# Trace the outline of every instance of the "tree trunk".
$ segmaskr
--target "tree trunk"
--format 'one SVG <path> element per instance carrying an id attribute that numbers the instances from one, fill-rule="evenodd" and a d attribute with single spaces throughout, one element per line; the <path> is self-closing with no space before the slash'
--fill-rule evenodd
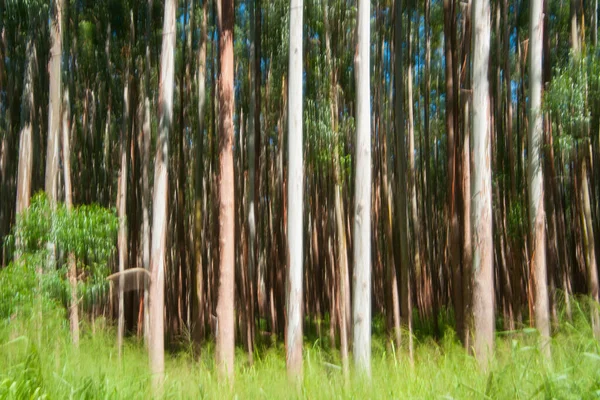
<path id="1" fill-rule="evenodd" d="M 32 181 L 33 159 L 33 126 L 34 122 L 33 117 L 35 112 L 34 89 L 34 80 L 36 76 L 37 58 L 36 48 L 33 42 L 32 32 L 28 37 L 26 48 L 26 59 L 25 74 L 23 88 L 23 94 L 21 100 L 21 127 L 19 149 L 17 184 L 16 213 L 19 214 L 29 207 L 30 201 Z"/>
<path id="2" fill-rule="evenodd" d="M 128 256 L 127 200 L 128 172 L 128 161 L 127 157 L 128 145 L 129 119 L 130 110 L 129 105 L 131 94 L 129 88 L 129 72 L 131 61 L 131 43 L 126 55 L 127 59 L 123 79 L 123 109 L 122 126 L 120 138 L 120 164 L 119 187 L 117 199 L 117 206 L 119 221 L 118 243 L 119 261 L 119 272 L 123 273 L 126 267 Z M 119 279 L 118 306 L 118 323 L 117 340 L 119 355 L 121 358 L 125 327 L 124 290 L 124 275 L 122 274 Z M 131 28 L 133 29 L 133 11 L 130 11 Z"/>
<path id="3" fill-rule="evenodd" d="M 63 167 L 65 190 L 65 201 L 67 212 L 71 212 L 73 207 L 71 178 L 70 157 L 70 141 L 69 137 L 70 131 L 70 117 L 69 92 L 66 88 L 64 92 L 62 139 Z M 68 276 L 70 287 L 70 302 L 69 309 L 70 329 L 74 346 L 78 348 L 79 342 L 79 319 L 78 306 L 77 283 L 77 274 L 76 261 L 74 253 L 68 253 Z"/>
<path id="4" fill-rule="evenodd" d="M 289 164 L 288 169 L 288 219 L 287 223 L 288 271 L 286 305 L 287 310 L 286 333 L 286 356 L 288 375 L 293 379 L 302 379 L 302 356 L 303 334 L 302 310 L 303 288 L 303 141 L 303 103 L 302 85 L 303 61 L 303 0 L 291 0 L 290 5 L 289 77 L 288 102 L 289 106 L 288 145 Z"/>
<path id="5" fill-rule="evenodd" d="M 58 195 L 59 150 L 60 109 L 61 107 L 62 75 L 62 38 L 63 30 L 62 13 L 64 5 L 64 0 L 55 0 L 50 8 L 52 17 L 50 31 L 51 39 L 50 58 L 48 66 L 50 83 L 49 94 L 48 128 L 49 128 L 47 145 L 46 168 L 45 190 L 47 195 L 51 202 L 56 203 Z"/>
<path id="6" fill-rule="evenodd" d="M 531 271 L 534 287 L 534 315 L 536 327 L 540 332 L 542 352 L 550 359 L 550 327 L 548 301 L 546 255 L 546 244 L 543 173 L 542 159 L 543 145 L 543 126 L 541 106 L 542 84 L 542 54 L 543 32 L 543 15 L 542 0 L 532 0 L 530 4 L 529 79 L 530 88 L 529 101 L 528 161 L 529 211 L 529 222 L 531 238 L 533 248 L 531 252 Z"/>
<path id="7" fill-rule="evenodd" d="M 447 134 L 447 154 L 448 214 L 450 221 L 447 239 L 448 253 L 452 275 L 451 281 L 453 305 L 456 322 L 456 329 L 462 337 L 464 330 L 464 303 L 462 295 L 462 278 L 460 252 L 460 235 L 458 213 L 456 202 L 458 191 L 457 179 L 456 142 L 455 138 L 457 122 L 457 102 L 456 87 L 459 83 L 454 80 L 456 74 L 455 53 L 459 50 L 454 47 L 455 42 L 454 38 L 456 28 L 455 19 L 456 12 L 455 10 L 456 4 L 455 0 L 444 0 L 444 38 L 445 60 L 446 104 L 446 114 L 445 118 Z"/>
<path id="8" fill-rule="evenodd" d="M 475 355 L 481 367 L 487 370 L 489 360 L 494 348 L 494 310 L 492 208 L 491 149 L 490 120 L 490 107 L 488 81 L 488 70 L 490 46 L 490 7 L 489 0 L 473 0 L 472 7 L 473 34 L 472 75 L 473 88 L 472 92 L 473 104 L 477 104 L 472 113 L 472 132 L 471 153 L 473 157 L 473 170 L 471 174 L 472 214 L 471 222 L 472 226 L 473 260 L 473 292 L 474 344 Z"/>
<path id="9" fill-rule="evenodd" d="M 172 126 L 174 73 L 176 2 L 172 0 L 166 0 L 165 7 L 162 41 L 159 93 L 159 129 L 156 149 L 152 233 L 151 259 L 150 270 L 151 278 L 149 294 L 150 311 L 150 365 L 153 376 L 153 386 L 160 391 L 162 387 L 164 372 L 164 294 L 166 247 L 168 214 L 168 176 L 169 154 L 168 150 L 169 136 Z"/>
<path id="10" fill-rule="evenodd" d="M 394 44 L 395 53 L 394 58 L 394 83 L 395 87 L 394 110 L 394 116 L 396 140 L 396 168 L 398 184 L 397 188 L 395 209 L 397 221 L 396 227 L 400 241 L 400 285 L 401 329 L 407 329 L 410 333 L 412 326 L 412 310 L 410 290 L 410 269 L 408 235 L 409 228 L 407 210 L 407 201 L 406 156 L 406 147 L 403 103 L 404 93 L 402 71 L 403 63 L 402 40 L 402 8 L 401 1 L 397 1 L 395 11 Z"/>
<path id="11" fill-rule="evenodd" d="M 581 202 L 580 208 L 584 255 L 587 275 L 588 290 L 592 301 L 591 308 L 591 321 L 593 333 L 595 338 L 600 340 L 600 319 L 598 307 L 599 297 L 599 289 L 597 263 L 595 249 L 595 239 L 591 212 L 590 195 L 588 180 L 587 158 L 585 154 L 580 156 L 579 183 L 579 188 L 581 192 L 579 197 Z M 584 153 L 588 153 L 587 149 L 588 145 L 584 145 L 585 148 Z"/>
<path id="12" fill-rule="evenodd" d="M 202 12 L 200 47 L 198 55 L 198 68 L 197 75 L 198 97 L 198 136 L 196 140 L 194 173 L 195 173 L 194 223 L 195 281 L 195 303 L 196 305 L 194 313 L 195 323 L 195 337 L 199 340 L 203 334 L 204 328 L 204 280 L 202 244 L 204 239 L 203 231 L 202 227 L 203 223 L 203 217 L 202 213 L 203 207 L 204 158 L 203 156 L 204 142 L 204 128 L 206 92 L 206 49 L 208 37 L 207 30 L 207 10 L 208 2 L 204 1 Z"/>
<path id="13" fill-rule="evenodd" d="M 356 368 L 367 377 L 371 377 L 371 148 L 370 89 L 370 0 L 359 0 L 358 8 L 357 51 L 355 58 L 356 88 L 356 172 L 354 218 L 354 241 L 353 318 L 354 325 L 353 334 L 353 352 Z"/>
<path id="14" fill-rule="evenodd" d="M 219 103 L 220 156 L 219 209 L 219 252 L 220 256 L 217 313 L 216 361 L 219 373 L 221 377 L 233 383 L 234 373 L 234 305 L 235 265 L 234 192 L 233 147 L 234 78 L 233 30 L 234 20 L 234 7 L 233 0 L 219 0 L 217 5 L 219 32 L 219 91 L 218 95 Z"/>
<path id="15" fill-rule="evenodd" d="M 151 124 L 151 102 L 150 97 L 151 93 L 150 80 L 151 65 L 150 42 L 153 0 L 148 0 L 146 13 L 145 50 L 145 66 L 144 77 L 141 86 L 143 92 L 144 102 L 144 119 L 142 127 L 142 138 L 140 146 L 141 152 L 142 174 L 142 192 L 141 196 L 142 216 L 142 265 L 145 270 L 150 270 L 150 215 L 149 210 L 151 199 L 149 176 L 151 143 L 152 139 Z M 145 283 L 143 297 L 143 316 L 144 342 L 146 346 L 149 346 L 150 334 L 149 309 L 149 301 L 148 284 Z"/>

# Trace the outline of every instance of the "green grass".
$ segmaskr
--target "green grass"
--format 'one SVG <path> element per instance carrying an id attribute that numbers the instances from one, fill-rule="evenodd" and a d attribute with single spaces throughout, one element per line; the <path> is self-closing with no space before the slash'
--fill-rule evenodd
<path id="1" fill-rule="evenodd" d="M 315 343 L 306 343 L 304 355 L 304 380 L 297 386 L 290 384 L 286 376 L 284 351 L 281 345 L 257 352 L 254 365 L 248 366 L 243 350 L 238 348 L 234 386 L 219 383 L 216 375 L 211 344 L 205 346 L 198 360 L 188 350 L 166 355 L 166 376 L 163 397 L 179 399 L 216 398 L 262 399 L 285 398 L 327 399 L 332 398 L 423 398 L 489 398 L 512 399 L 546 398 L 575 399 L 600 397 L 600 346 L 592 336 L 585 310 L 578 309 L 574 323 L 564 323 L 552 339 L 552 363 L 545 361 L 537 346 L 537 333 L 532 330 L 498 334 L 496 352 L 488 373 L 480 371 L 475 360 L 467 354 L 457 341 L 451 329 L 447 328 L 443 339 L 437 342 L 426 336 L 416 340 L 415 361 L 412 367 L 404 351 L 395 351 L 378 335 L 373 340 L 372 383 L 368 385 L 355 377 L 346 385 L 339 369 L 339 355 Z M 27 318 L 0 321 L 0 399 L 50 398 L 103 399 L 107 398 L 144 399 L 153 397 L 147 357 L 143 345 L 135 339 L 126 340 L 123 357 L 119 360 L 112 327 L 98 328 L 93 336 L 90 327 L 85 327 L 79 350 L 71 346 L 67 320 L 59 314 L 45 311 L 42 325 L 38 323 L 39 314 L 33 313 Z"/>

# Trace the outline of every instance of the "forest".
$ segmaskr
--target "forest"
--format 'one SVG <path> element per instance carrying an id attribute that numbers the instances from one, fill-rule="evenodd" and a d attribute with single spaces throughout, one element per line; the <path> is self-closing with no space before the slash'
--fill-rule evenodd
<path id="1" fill-rule="evenodd" d="M 600 394 L 600 305 L 596 249 L 600 250 L 600 69 L 598 38 L 598 0 L 203 0 L 0 0 L 0 359 L 0 398 L 416 398 L 590 398 Z"/>

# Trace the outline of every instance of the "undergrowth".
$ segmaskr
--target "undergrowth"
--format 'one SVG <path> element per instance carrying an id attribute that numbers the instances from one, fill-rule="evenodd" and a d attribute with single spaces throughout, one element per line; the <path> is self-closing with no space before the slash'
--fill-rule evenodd
<path id="1" fill-rule="evenodd" d="M 337 351 L 325 349 L 319 342 L 305 343 L 304 360 L 304 378 L 300 385 L 290 385 L 286 374 L 284 349 L 279 345 L 257 351 L 252 365 L 248 364 L 243 350 L 238 348 L 234 386 L 219 383 L 214 366 L 212 346 L 205 346 L 198 357 L 190 350 L 167 354 L 163 398 L 248 398 L 252 399 L 293 398 L 321 399 L 330 398 L 497 398 L 514 399 L 547 398 L 578 399 L 600 397 L 600 347 L 593 337 L 585 309 L 579 308 L 572 322 L 564 322 L 552 340 L 552 362 L 546 361 L 538 346 L 538 336 L 535 330 L 527 329 L 497 335 L 495 355 L 487 372 L 480 371 L 476 362 L 460 345 L 451 329 L 447 328 L 442 339 L 436 342 L 430 337 L 417 338 L 413 365 L 409 361 L 406 351 L 395 349 L 380 336 L 374 338 L 371 385 L 353 378 L 345 384 Z M 85 327 L 79 350 L 71 346 L 67 320 L 59 314 L 44 309 L 42 325 L 39 320 L 40 313 L 28 313 L 24 316 L 3 320 L 0 327 L 0 399 L 48 398 L 101 399 L 144 399 L 153 397 L 147 357 L 143 344 L 134 337 L 126 341 L 123 356 L 119 360 L 114 331 L 110 326 L 96 329 L 95 335 L 90 327 Z"/>
<path id="2" fill-rule="evenodd" d="M 303 381 L 297 385 L 290 384 L 286 374 L 285 353 L 281 340 L 259 344 L 254 354 L 254 362 L 251 366 L 242 347 L 237 348 L 235 382 L 231 385 L 219 382 L 216 375 L 213 343 L 205 343 L 198 353 L 191 341 L 191 335 L 182 335 L 177 349 L 166 353 L 165 382 L 161 397 L 171 399 L 264 399 L 287 398 L 325 399 L 336 398 L 379 399 L 383 398 L 452 399 L 479 398 L 518 399 L 543 398 L 575 399 L 600 397 L 600 344 L 593 336 L 588 316 L 591 302 L 580 298 L 574 305 L 572 322 L 563 316 L 551 339 L 552 360 L 548 361 L 540 350 L 538 333 L 531 329 L 497 333 L 495 354 L 487 371 L 482 371 L 473 357 L 466 352 L 457 339 L 449 312 L 439 318 L 441 338 L 435 341 L 427 321 L 415 320 L 415 342 L 414 363 L 410 362 L 406 349 L 397 349 L 387 340 L 382 318 L 375 318 L 373 325 L 372 381 L 370 385 L 352 374 L 348 383 L 344 379 L 338 350 L 332 349 L 326 338 L 319 339 L 309 327 L 305 336 Z M 134 336 L 126 339 L 121 359 L 116 344 L 116 332 L 112 325 L 103 319 L 82 322 L 82 334 L 79 350 L 72 347 L 65 304 L 32 269 L 12 265 L 0 272 L 0 399 L 145 399 L 154 397 L 146 350 L 142 341 Z M 323 332 L 327 332 L 325 320 Z"/>

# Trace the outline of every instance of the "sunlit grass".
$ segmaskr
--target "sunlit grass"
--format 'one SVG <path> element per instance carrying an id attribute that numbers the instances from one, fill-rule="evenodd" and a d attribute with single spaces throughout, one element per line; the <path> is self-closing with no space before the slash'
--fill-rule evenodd
<path id="1" fill-rule="evenodd" d="M 254 365 L 248 365 L 244 351 L 238 348 L 235 381 L 231 387 L 218 381 L 214 367 L 212 345 L 205 346 L 198 359 L 189 350 L 167 355 L 163 398 L 249 398 L 253 399 L 296 398 L 320 399 L 325 398 L 501 398 L 512 399 L 545 398 L 591 398 L 600 396 L 600 347 L 593 337 L 583 309 L 577 308 L 574 323 L 564 322 L 552 341 L 552 362 L 547 362 L 539 349 L 537 333 L 532 329 L 497 334 L 497 349 L 488 372 L 484 373 L 458 343 L 452 330 L 447 326 L 442 340 L 435 341 L 429 337 L 417 338 L 414 365 L 410 364 L 405 351 L 394 349 L 380 337 L 374 338 L 371 385 L 355 377 L 346 383 L 341 372 L 338 352 L 323 349 L 317 341 L 305 345 L 304 380 L 298 385 L 293 385 L 287 380 L 284 351 L 281 345 L 256 352 Z M 142 399 L 153 397 L 147 357 L 143 344 L 134 337 L 126 341 L 122 359 L 118 358 L 113 328 L 97 328 L 95 336 L 86 328 L 78 350 L 71 346 L 67 321 L 55 313 L 45 313 L 42 327 L 36 320 L 35 314 L 27 320 L 3 321 L 0 330 L 0 398 L 69 398 L 102 399 L 109 398 Z"/>

